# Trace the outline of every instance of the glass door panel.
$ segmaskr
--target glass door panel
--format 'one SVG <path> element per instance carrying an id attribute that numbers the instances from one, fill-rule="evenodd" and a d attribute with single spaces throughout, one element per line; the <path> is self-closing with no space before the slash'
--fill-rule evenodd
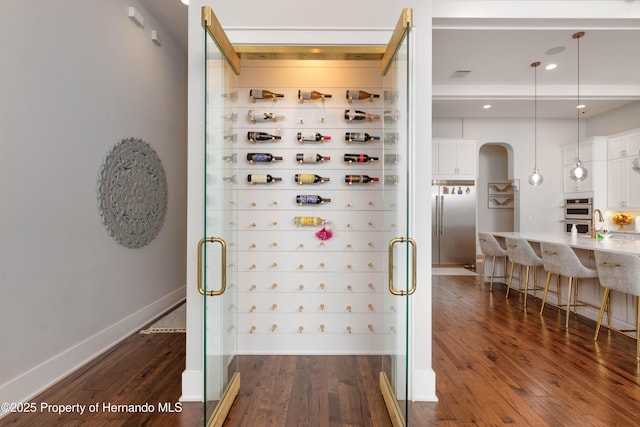
<path id="1" fill-rule="evenodd" d="M 389 284 L 389 291 L 384 293 L 383 344 L 382 371 L 380 377 L 382 391 L 394 427 L 407 425 L 408 418 L 409 354 L 408 347 L 409 325 L 409 298 L 415 287 L 414 277 L 415 269 L 415 243 L 410 238 L 410 148 L 410 45 L 411 9 L 405 9 L 399 21 L 383 61 L 384 124 L 384 177 L 385 237 L 389 244 L 387 272 Z"/>
<path id="2" fill-rule="evenodd" d="M 203 239 L 200 243 L 200 250 L 203 302 L 203 370 L 205 425 L 222 425 L 239 387 L 237 356 L 237 292 L 236 279 L 237 251 L 231 250 L 237 240 L 236 167 L 237 114 L 234 110 L 234 103 L 237 98 L 237 77 L 230 65 L 224 51 L 224 42 L 218 41 L 212 28 L 220 26 L 211 11 L 203 11 L 203 21 L 205 44 L 205 117 L 204 142 L 204 222 Z"/>

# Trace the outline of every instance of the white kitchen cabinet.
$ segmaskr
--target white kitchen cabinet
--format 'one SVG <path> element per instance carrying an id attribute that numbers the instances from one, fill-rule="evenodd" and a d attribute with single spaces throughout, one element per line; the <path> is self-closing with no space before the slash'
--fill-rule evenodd
<path id="1" fill-rule="evenodd" d="M 640 175 L 631 169 L 631 164 L 638 154 L 640 147 L 640 132 L 616 137 L 608 139 L 607 207 L 610 209 L 640 209 Z"/>
<path id="2" fill-rule="evenodd" d="M 608 165 L 608 192 L 607 205 L 609 209 L 640 209 L 640 191 L 637 190 L 640 188 L 640 175 L 631 169 L 631 164 L 635 156 L 633 157 L 626 157 L 617 159 L 609 160 Z"/>
<path id="3" fill-rule="evenodd" d="M 434 177 L 446 177 L 466 175 L 470 177 L 475 176 L 476 166 L 476 141 L 472 140 L 433 140 L 432 145 L 432 156 L 433 154 L 432 165 L 433 169 L 432 173 Z"/>

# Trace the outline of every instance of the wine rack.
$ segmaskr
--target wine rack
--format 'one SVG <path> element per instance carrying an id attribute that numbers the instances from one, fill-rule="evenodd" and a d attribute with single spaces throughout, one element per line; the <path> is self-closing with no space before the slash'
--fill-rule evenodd
<path id="1" fill-rule="evenodd" d="M 382 334 L 394 332 L 383 329 L 383 315 L 393 307 L 385 306 L 387 250 L 385 231 L 393 230 L 394 224 L 386 219 L 396 206 L 385 204 L 383 193 L 385 162 L 383 144 L 394 144 L 393 135 L 385 137 L 383 123 L 387 106 L 383 98 L 347 99 L 345 94 L 348 89 L 358 89 L 381 95 L 382 79 L 377 62 L 324 61 L 310 65 L 304 61 L 273 61 L 247 60 L 239 79 L 238 95 L 233 108 L 237 136 L 225 142 L 233 147 L 234 154 L 225 159 L 236 167 L 236 177 L 225 183 L 237 190 L 237 199 L 231 201 L 238 214 L 234 225 L 237 239 L 233 246 L 238 252 L 237 265 L 232 266 L 237 275 L 238 351 L 246 354 L 287 353 L 375 353 L 381 351 Z M 314 216 L 323 218 L 333 234 L 328 240 L 320 240 L 315 234 L 322 226 L 298 226 L 293 223 L 296 216 Z M 301 206 L 296 203 L 296 194 L 319 195 L 332 201 L 322 204 Z M 257 185 L 247 182 L 248 174 L 266 174 L 282 178 L 281 182 Z M 312 174 L 330 178 L 329 182 L 300 185 L 294 179 L 295 174 Z M 344 120 L 345 110 L 353 109 L 380 116 L 379 120 Z M 283 159 L 273 163 L 249 163 L 247 153 L 268 153 Z M 302 164 L 295 159 L 298 153 L 315 153 L 332 158 L 328 161 Z M 347 185 L 345 175 L 379 176 L 380 182 Z M 364 163 L 346 163 L 342 157 L 348 153 L 362 153 L 380 160 Z M 267 89 L 284 97 L 254 100 L 249 95 L 250 89 Z M 368 142 L 345 141 L 346 132 L 358 132 L 381 137 Z M 297 91 L 310 89 L 333 97 L 300 101 Z M 278 140 L 250 142 L 246 136 L 250 131 L 279 136 Z M 321 141 L 298 141 L 300 132 L 330 137 Z M 248 115 L 250 110 L 271 115 L 277 120 L 256 120 Z"/>

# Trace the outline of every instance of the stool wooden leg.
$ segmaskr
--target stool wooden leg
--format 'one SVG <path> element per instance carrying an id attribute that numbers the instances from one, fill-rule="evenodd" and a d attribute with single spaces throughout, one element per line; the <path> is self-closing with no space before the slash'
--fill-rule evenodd
<path id="1" fill-rule="evenodd" d="M 492 291 L 493 285 L 493 281 L 495 273 L 496 256 L 495 255 L 493 256 L 492 271 L 490 281 L 490 291 Z"/>
<path id="2" fill-rule="evenodd" d="M 509 278 L 507 283 L 506 298 L 508 298 L 509 294 L 510 287 L 511 287 L 513 272 L 515 264 L 516 263 L 512 262 L 510 270 Z"/>
<path id="3" fill-rule="evenodd" d="M 568 329 L 569 321 L 569 316 L 571 305 L 572 290 L 573 278 L 569 276 L 568 287 L 568 298 L 567 302 L 566 315 L 565 328 Z"/>
<path id="4" fill-rule="evenodd" d="M 640 363 L 640 296 L 637 296 L 636 299 L 636 361 Z"/>
<path id="5" fill-rule="evenodd" d="M 527 265 L 525 271 L 526 276 L 525 279 L 524 299 L 524 307 L 526 310 L 527 304 L 528 289 L 530 270 L 530 266 Z"/>
<path id="6" fill-rule="evenodd" d="M 598 317 L 597 324 L 594 337 L 594 341 L 597 341 L 605 309 L 605 308 L 608 304 L 609 294 L 609 288 L 604 288 L 604 292 L 602 301 Z"/>
<path id="7" fill-rule="evenodd" d="M 541 316 L 543 313 L 544 308 L 547 296 L 549 285 L 551 277 L 551 273 L 549 272 L 548 271 L 543 296 L 540 313 Z"/>

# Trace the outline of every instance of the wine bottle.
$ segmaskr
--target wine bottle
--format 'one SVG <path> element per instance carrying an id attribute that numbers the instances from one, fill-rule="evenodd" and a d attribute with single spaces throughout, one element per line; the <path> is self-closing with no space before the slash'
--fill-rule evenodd
<path id="1" fill-rule="evenodd" d="M 246 157 L 249 162 L 253 164 L 256 163 L 263 163 L 281 161 L 283 158 L 279 156 L 274 156 L 269 153 L 248 153 Z"/>
<path id="2" fill-rule="evenodd" d="M 259 141 L 261 142 L 270 141 L 277 141 L 281 139 L 281 136 L 275 135 L 270 134 L 265 132 L 251 132 L 251 131 L 247 133 L 247 138 L 250 142 L 255 143 Z"/>
<path id="3" fill-rule="evenodd" d="M 259 99 L 273 99 L 274 102 L 279 98 L 283 98 L 285 94 L 276 93 L 268 90 L 260 89 L 250 89 L 249 95 L 253 103 L 254 102 Z"/>
<path id="4" fill-rule="evenodd" d="M 366 154 L 344 154 L 344 161 L 350 163 L 356 162 L 361 163 L 376 161 L 378 160 L 378 157 L 373 157 Z"/>
<path id="5" fill-rule="evenodd" d="M 282 177 L 273 177 L 272 175 L 268 174 L 248 174 L 247 177 L 247 181 L 252 184 L 274 183 L 282 181 Z"/>
<path id="6" fill-rule="evenodd" d="M 332 98 L 332 94 L 324 94 L 320 92 L 313 90 L 307 91 L 299 90 L 298 93 L 298 98 L 300 102 L 304 102 L 304 100 L 316 100 L 320 99 L 324 101 L 325 98 Z"/>
<path id="7" fill-rule="evenodd" d="M 369 101 L 373 101 L 374 98 L 380 98 L 380 94 L 373 94 L 366 91 L 360 90 L 347 89 L 346 92 L 346 99 L 350 102 L 353 100 L 364 100 L 368 99 Z"/>
<path id="8" fill-rule="evenodd" d="M 322 143 L 326 141 L 331 140 L 331 136 L 324 136 L 317 132 L 297 132 L 297 138 L 298 142 L 302 143 L 307 142 L 317 142 Z"/>
<path id="9" fill-rule="evenodd" d="M 274 113 L 270 112 L 262 112 L 254 110 L 249 110 L 248 114 L 248 118 L 253 124 L 257 121 L 266 121 L 271 120 L 276 121 L 276 117 Z"/>
<path id="10" fill-rule="evenodd" d="M 360 120 L 376 120 L 380 119 L 380 115 L 370 114 L 363 111 L 350 109 L 352 110 L 345 110 L 344 117 L 347 121 Z"/>
<path id="11" fill-rule="evenodd" d="M 323 156 L 319 154 L 315 153 L 297 153 L 296 156 L 296 162 L 297 160 L 300 164 L 307 163 L 315 163 L 322 162 L 330 160 L 330 156 Z"/>
<path id="12" fill-rule="evenodd" d="M 325 220 L 319 217 L 313 216 L 298 216 L 294 217 L 294 224 L 298 226 L 315 226 L 322 225 L 325 221 Z"/>
<path id="13" fill-rule="evenodd" d="M 331 198 L 324 198 L 318 195 L 297 195 L 296 198 L 296 203 L 300 205 L 309 205 L 322 204 L 326 203 L 331 202 Z"/>
<path id="14" fill-rule="evenodd" d="M 357 132 L 346 132 L 345 135 L 345 141 L 350 142 L 366 142 L 379 141 L 381 137 L 377 136 L 373 136 L 367 133 Z"/>
<path id="15" fill-rule="evenodd" d="M 379 181 L 379 178 L 375 177 L 371 177 L 367 175 L 345 175 L 345 182 L 349 184 L 350 185 L 354 183 L 364 183 L 375 182 Z"/>
<path id="16" fill-rule="evenodd" d="M 330 178 L 326 177 L 322 177 L 316 174 L 295 174 L 294 178 L 296 183 L 302 184 L 300 185 L 305 184 L 322 183 L 330 181 Z"/>

